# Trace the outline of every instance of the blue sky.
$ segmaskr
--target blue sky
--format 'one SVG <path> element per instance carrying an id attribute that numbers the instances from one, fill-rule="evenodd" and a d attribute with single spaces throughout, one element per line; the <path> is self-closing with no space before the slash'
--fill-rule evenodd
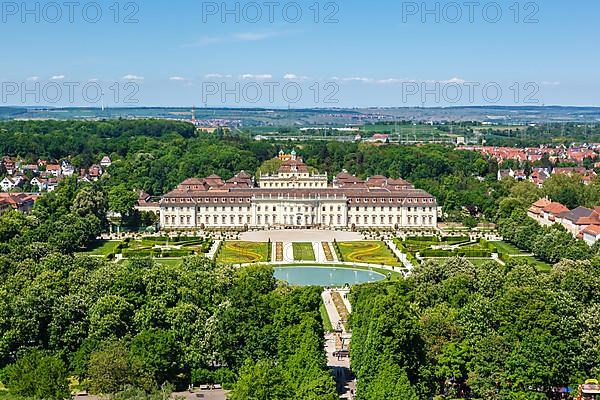
<path id="1" fill-rule="evenodd" d="M 63 2 L 27 2 L 28 11 L 19 3 L 2 3 L 0 22 L 2 60 L 0 67 L 2 86 L 1 105 L 29 105 L 53 100 L 56 105 L 91 105 L 208 106 L 323 107 L 486 105 L 493 104 L 600 105 L 599 30 L 600 3 L 594 0 L 571 2 L 560 0 L 477 2 L 469 8 L 464 2 L 426 1 L 409 2 L 376 0 L 310 1 L 235 2 L 203 2 L 199 0 L 120 2 L 111 1 L 81 2 L 71 9 L 61 5 L 59 18 L 55 5 Z M 98 86 L 105 92 L 101 98 L 92 93 Z M 72 86 L 73 100 L 66 94 Z M 83 87 L 92 92 L 83 96 Z"/>

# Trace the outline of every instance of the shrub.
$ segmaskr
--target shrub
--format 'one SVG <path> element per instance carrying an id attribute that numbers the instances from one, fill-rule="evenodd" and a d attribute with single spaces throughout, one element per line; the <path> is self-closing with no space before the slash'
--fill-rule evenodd
<path id="1" fill-rule="evenodd" d="M 439 250 L 427 249 L 420 252 L 420 256 L 427 258 L 431 257 L 442 258 L 449 258 L 454 256 L 456 254 L 452 251 L 448 250 Z"/>
<path id="2" fill-rule="evenodd" d="M 454 253 L 458 256 L 468 257 L 473 258 L 489 258 L 491 257 L 491 253 L 487 250 L 479 249 L 459 249 Z"/>

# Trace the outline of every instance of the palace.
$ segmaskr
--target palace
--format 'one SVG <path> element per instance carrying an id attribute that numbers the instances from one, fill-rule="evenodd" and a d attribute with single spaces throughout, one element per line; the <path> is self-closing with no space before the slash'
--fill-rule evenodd
<path id="1" fill-rule="evenodd" d="M 312 173 L 303 161 L 294 152 L 290 155 L 280 154 L 281 165 L 276 174 L 260 174 L 257 181 L 249 174 L 243 171 L 225 182 L 221 177 L 214 175 L 202 179 L 192 178 L 183 182 L 173 191 L 163 196 L 160 202 L 160 222 L 163 229 L 195 229 L 302 228 L 354 228 L 358 229 L 375 228 L 397 229 L 408 228 L 435 228 L 437 224 L 437 201 L 434 196 L 422 190 L 416 189 L 406 180 L 375 176 L 362 180 L 344 171 L 335 177 L 330 185 L 326 174 Z"/>

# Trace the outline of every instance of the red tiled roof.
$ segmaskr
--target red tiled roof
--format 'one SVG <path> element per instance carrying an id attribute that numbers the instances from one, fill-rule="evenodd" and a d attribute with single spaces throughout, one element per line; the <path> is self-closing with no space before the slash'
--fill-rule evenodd
<path id="1" fill-rule="evenodd" d="M 565 206 L 559 203 L 552 202 L 542 209 L 544 210 L 543 211 L 550 214 L 557 215 L 563 212 L 569 212 L 569 209 Z"/>
<path id="2" fill-rule="evenodd" d="M 551 204 L 551 201 L 545 198 L 542 198 L 534 203 L 532 207 L 543 208 Z"/>
<path id="3" fill-rule="evenodd" d="M 600 236 L 600 225 L 591 225 L 587 227 L 582 231 L 584 234 L 588 234 L 596 237 L 599 236 Z"/>

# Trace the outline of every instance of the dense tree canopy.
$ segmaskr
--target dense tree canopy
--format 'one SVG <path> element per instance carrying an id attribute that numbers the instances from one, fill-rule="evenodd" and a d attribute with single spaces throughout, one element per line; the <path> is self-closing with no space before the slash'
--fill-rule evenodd
<path id="1" fill-rule="evenodd" d="M 557 264 L 550 274 L 541 274 L 529 266 L 513 263 L 505 267 L 493 262 L 477 267 L 463 259 L 453 259 L 444 264 L 426 263 L 416 269 L 414 276 L 406 282 L 369 285 L 355 288 L 351 296 L 353 337 L 352 365 L 358 377 L 357 399 L 413 399 L 444 395 L 450 398 L 501 399 L 551 399 L 553 388 L 574 387 L 598 373 L 600 333 L 590 326 L 597 324 L 598 299 L 597 294 L 600 289 L 600 259 L 590 261 L 563 261 Z"/>

